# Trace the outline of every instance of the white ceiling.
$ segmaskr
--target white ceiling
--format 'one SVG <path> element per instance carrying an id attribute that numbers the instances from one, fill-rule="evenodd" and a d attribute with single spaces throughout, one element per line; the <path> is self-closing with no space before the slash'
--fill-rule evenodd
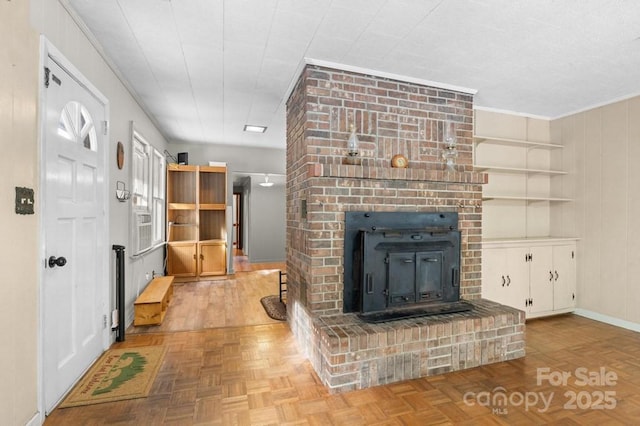
<path id="1" fill-rule="evenodd" d="M 477 90 L 475 106 L 553 118 L 640 93 L 640 1 L 632 0 L 66 0 L 102 47 L 106 55 L 169 141 L 285 148 L 285 98 L 306 57 Z M 244 124 L 269 126 L 265 134 L 243 133 Z"/>

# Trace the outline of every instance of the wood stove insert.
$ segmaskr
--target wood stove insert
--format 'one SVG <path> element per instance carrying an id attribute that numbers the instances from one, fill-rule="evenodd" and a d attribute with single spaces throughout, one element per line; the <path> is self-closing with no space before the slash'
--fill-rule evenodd
<path id="1" fill-rule="evenodd" d="M 472 305 L 460 300 L 460 233 L 458 229 L 458 215 L 454 212 L 347 212 L 345 231 L 345 253 L 350 254 L 345 257 L 345 269 L 344 312 L 360 312 L 360 317 L 369 322 L 380 322 L 419 316 L 459 312 L 470 310 Z"/>

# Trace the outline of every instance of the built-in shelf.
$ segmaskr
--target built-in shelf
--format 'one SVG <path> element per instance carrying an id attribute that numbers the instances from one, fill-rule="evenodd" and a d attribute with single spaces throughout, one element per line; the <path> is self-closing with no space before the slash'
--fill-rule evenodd
<path id="1" fill-rule="evenodd" d="M 530 176 L 535 175 L 550 176 L 560 176 L 568 174 L 563 170 L 555 170 L 548 168 L 541 168 L 517 167 L 497 165 L 474 164 L 474 171 L 485 172 L 492 174 L 504 174 L 525 175 Z M 474 135 L 474 148 L 483 143 L 494 145 L 500 145 L 514 147 L 524 149 L 543 149 L 550 150 L 563 148 L 562 145 L 546 142 L 542 142 L 518 139 L 513 139 L 480 135 Z M 522 193 L 516 194 L 483 194 L 482 199 L 486 201 L 495 200 L 504 200 L 534 202 L 544 201 L 549 202 L 562 202 L 573 201 L 569 198 L 553 197 L 549 195 L 530 194 L 527 188 Z M 525 158 L 530 155 L 525 152 Z M 477 157 L 474 152 L 474 159 Z"/>
<path id="2" fill-rule="evenodd" d="M 568 198 L 548 197 L 524 196 L 515 196 L 499 195 L 495 195 L 483 194 L 482 200 L 511 200 L 516 201 L 539 202 L 568 202 L 573 200 Z"/>
<path id="3" fill-rule="evenodd" d="M 485 172 L 500 173 L 512 173 L 535 174 L 558 175 L 562 175 L 567 174 L 567 172 L 558 170 L 540 169 L 519 168 L 515 167 L 503 167 L 499 166 L 479 165 L 475 165 L 474 168 L 475 171 Z"/>
<path id="4" fill-rule="evenodd" d="M 487 142 L 496 145 L 507 145 L 543 149 L 559 149 L 563 148 L 563 145 L 550 143 L 546 142 L 541 142 L 524 140 L 494 137 L 478 135 L 474 135 L 474 143 L 479 144 Z"/>

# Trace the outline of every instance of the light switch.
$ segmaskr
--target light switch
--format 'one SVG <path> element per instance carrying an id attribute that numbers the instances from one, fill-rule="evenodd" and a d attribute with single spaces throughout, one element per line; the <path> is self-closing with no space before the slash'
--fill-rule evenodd
<path id="1" fill-rule="evenodd" d="M 15 187 L 16 192 L 15 205 L 15 210 L 16 214 L 20 214 L 25 215 L 30 214 L 34 214 L 34 190 L 30 188 L 20 187 Z"/>

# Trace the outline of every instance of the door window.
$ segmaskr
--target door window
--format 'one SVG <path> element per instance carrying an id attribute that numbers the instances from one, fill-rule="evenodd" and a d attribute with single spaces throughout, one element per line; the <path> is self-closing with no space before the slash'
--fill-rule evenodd
<path id="1" fill-rule="evenodd" d="M 58 134 L 68 140 L 72 142 L 81 144 L 83 147 L 92 151 L 97 151 L 97 139 L 94 121 L 89 112 L 85 106 L 76 101 L 69 101 L 61 111 L 58 127 Z"/>

